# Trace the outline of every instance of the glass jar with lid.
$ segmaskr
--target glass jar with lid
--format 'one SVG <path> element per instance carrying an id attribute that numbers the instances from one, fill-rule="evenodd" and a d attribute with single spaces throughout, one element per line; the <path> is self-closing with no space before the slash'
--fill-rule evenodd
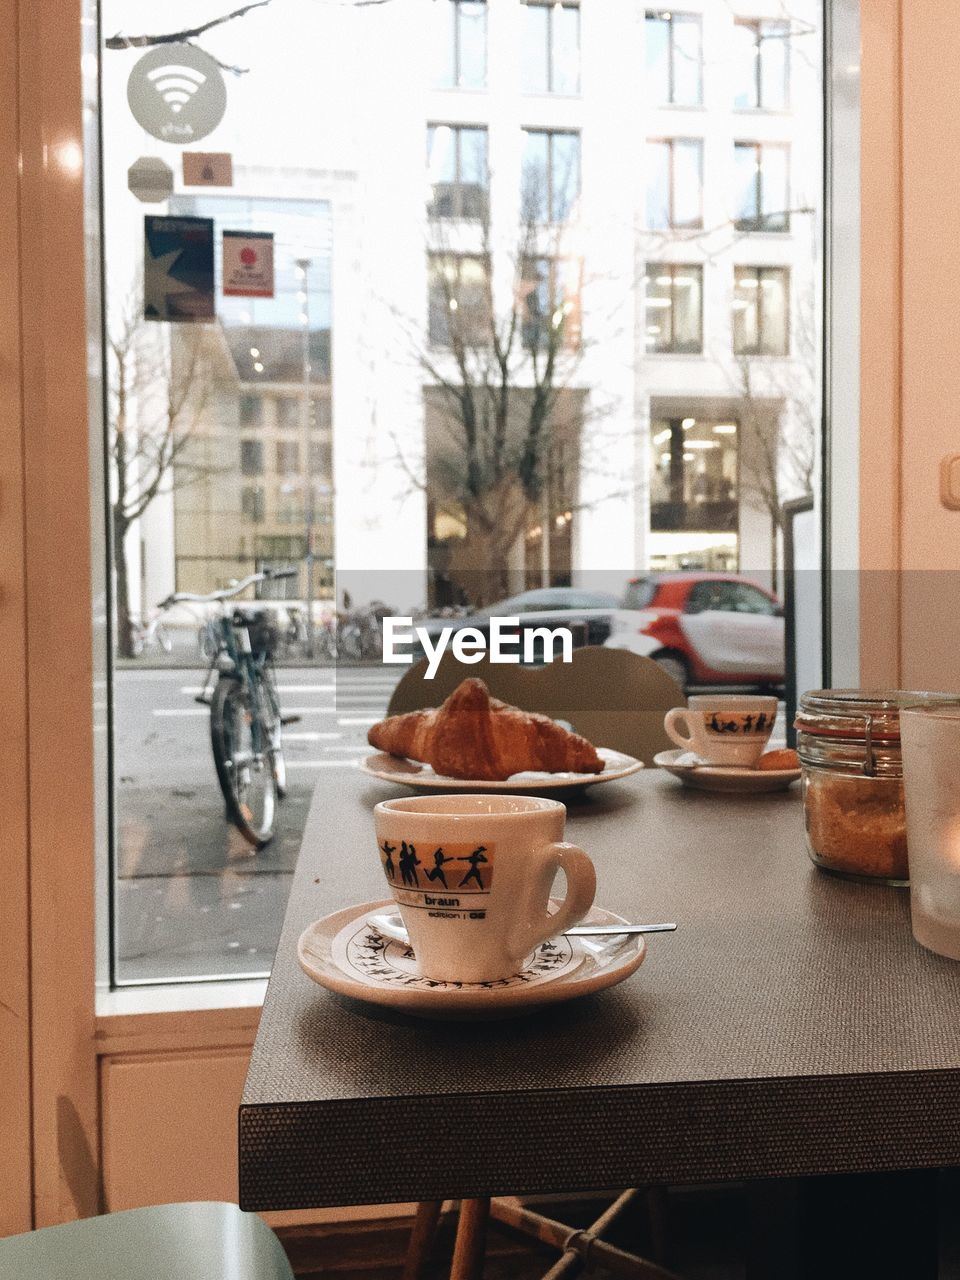
<path id="1" fill-rule="evenodd" d="M 949 695 L 893 690 L 813 690 L 801 696 L 796 717 L 797 749 L 802 767 L 802 789 L 807 845 L 815 864 L 837 874 L 901 885 L 909 883 L 900 740 L 900 709 L 930 700 L 956 700 Z"/>

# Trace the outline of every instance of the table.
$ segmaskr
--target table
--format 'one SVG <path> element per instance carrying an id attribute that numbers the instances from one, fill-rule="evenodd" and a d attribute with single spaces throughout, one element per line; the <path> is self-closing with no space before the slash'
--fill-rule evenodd
<path id="1" fill-rule="evenodd" d="M 245 1209 L 260 1210 L 625 1187 L 638 1185 L 930 1167 L 960 1164 L 960 964 L 924 952 L 911 939 L 905 891 L 838 879 L 817 870 L 805 856 L 798 791 L 746 798 L 690 792 L 662 771 L 651 770 L 594 788 L 569 807 L 568 837 L 588 849 L 598 866 L 598 903 L 636 920 L 676 919 L 678 933 L 650 938 L 648 958 L 634 977 L 606 992 L 515 1020 L 471 1023 L 428 1022 L 335 996 L 313 985 L 296 964 L 296 939 L 308 922 L 350 903 L 386 897 L 372 827 L 372 805 L 398 792 L 355 771 L 325 775 L 316 789 L 239 1116 L 240 1202 Z"/>

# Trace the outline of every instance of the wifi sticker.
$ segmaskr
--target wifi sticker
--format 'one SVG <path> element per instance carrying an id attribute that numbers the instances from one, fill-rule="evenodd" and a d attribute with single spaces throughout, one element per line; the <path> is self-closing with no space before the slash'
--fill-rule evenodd
<path id="1" fill-rule="evenodd" d="M 165 142 L 182 145 L 191 144 L 211 133 L 221 122 L 226 108 L 226 86 L 219 66 L 208 54 L 189 44 L 159 45 L 140 58 L 131 71 L 127 87 L 128 104 L 137 122 L 152 136 Z"/>

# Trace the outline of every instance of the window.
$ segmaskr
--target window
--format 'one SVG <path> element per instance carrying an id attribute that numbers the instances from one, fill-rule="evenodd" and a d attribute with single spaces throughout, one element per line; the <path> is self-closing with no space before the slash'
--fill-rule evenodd
<path id="1" fill-rule="evenodd" d="M 538 223 L 557 223 L 567 221 L 574 212 L 580 193 L 580 134 L 572 131 L 525 130 L 522 163 L 522 186 L 521 191 L 522 215 L 526 221 Z"/>
<path id="2" fill-rule="evenodd" d="M 735 225 L 738 230 L 752 231 L 784 232 L 790 229 L 789 190 L 789 147 L 784 144 L 766 144 L 739 142 L 735 144 L 734 178 L 736 197 Z"/>
<path id="3" fill-rule="evenodd" d="M 429 341 L 436 346 L 485 346 L 489 338 L 490 315 L 488 302 L 489 290 L 486 268 L 482 257 L 475 255 L 431 254 L 429 260 Z"/>
<path id="4" fill-rule="evenodd" d="M 738 528 L 738 425 L 734 422 L 699 417 L 691 404 L 691 413 L 686 417 L 654 418 L 651 422 L 651 469 L 650 473 L 651 529 L 660 531 L 728 533 Z"/>
<path id="5" fill-rule="evenodd" d="M 703 268 L 697 265 L 678 266 L 649 262 L 645 279 L 645 315 L 646 349 L 651 352 L 699 353 L 703 348 L 702 314 Z"/>
<path id="6" fill-rule="evenodd" d="M 522 90 L 529 93 L 578 94 L 580 89 L 580 13 L 578 3 L 555 3 L 551 0 L 528 0 L 524 6 L 521 57 Z"/>
<path id="7" fill-rule="evenodd" d="M 260 427 L 263 422 L 263 401 L 261 397 L 256 395 L 242 395 L 239 400 L 239 422 L 242 427 Z"/>
<path id="8" fill-rule="evenodd" d="M 276 444 L 276 469 L 278 474 L 282 476 L 294 476 L 299 474 L 300 468 L 300 455 L 299 446 L 296 441 L 278 440 Z"/>
<path id="9" fill-rule="evenodd" d="M 485 0 L 439 0 L 436 6 L 442 23 L 434 87 L 478 89 L 483 88 L 486 82 L 486 53 L 487 13 Z"/>
<path id="10" fill-rule="evenodd" d="M 258 440 L 241 440 L 241 473 L 245 476 L 258 476 L 263 474 L 264 466 L 264 454 L 263 443 Z"/>
<path id="11" fill-rule="evenodd" d="M 703 145 L 700 139 L 649 140 L 646 150 L 648 170 L 646 208 L 648 229 L 694 229 L 702 227 Z"/>
<path id="12" fill-rule="evenodd" d="M 738 20 L 734 28 L 736 82 L 734 104 L 740 110 L 757 109 L 775 111 L 785 111 L 789 102 L 789 58 L 791 29 L 789 23 L 780 21 Z"/>
<path id="13" fill-rule="evenodd" d="M 487 214 L 488 180 L 486 129 L 441 124 L 428 126 L 427 135 L 427 158 L 430 189 L 429 216 L 436 218 L 485 218 Z"/>
<path id="14" fill-rule="evenodd" d="M 735 271 L 735 283 L 733 309 L 733 341 L 735 353 L 739 355 L 787 355 L 789 343 L 789 271 L 781 267 L 737 267 Z"/>
<path id="15" fill-rule="evenodd" d="M 702 59 L 701 20 L 699 15 L 677 13 L 671 10 L 647 12 L 645 24 L 646 65 L 646 84 L 648 101 L 656 105 L 702 106 Z"/>
<path id="16" fill-rule="evenodd" d="M 242 514 L 244 518 L 254 523 L 262 523 L 265 517 L 265 493 L 263 488 L 259 486 L 245 486 L 242 491 L 241 498 L 241 504 Z"/>
<path id="17" fill-rule="evenodd" d="M 328 440 L 319 440 L 315 439 L 310 441 L 310 471 L 312 477 L 330 477 L 332 473 L 332 443 Z"/>
<path id="18" fill-rule="evenodd" d="M 746 583 L 734 583 L 732 607 L 734 612 L 770 617 L 774 616 L 779 612 L 777 604 L 768 596 L 758 588 Z"/>
<path id="19" fill-rule="evenodd" d="M 524 258 L 521 271 L 522 329 L 522 344 L 531 351 L 549 345 L 550 333 L 559 335 L 564 346 L 575 347 L 580 343 L 580 264 L 559 258 L 529 256 Z"/>
<path id="20" fill-rule="evenodd" d="M 302 402 L 300 397 L 292 396 L 284 396 L 274 400 L 277 425 L 283 428 L 290 429 L 299 427 L 301 423 L 301 410 Z"/>

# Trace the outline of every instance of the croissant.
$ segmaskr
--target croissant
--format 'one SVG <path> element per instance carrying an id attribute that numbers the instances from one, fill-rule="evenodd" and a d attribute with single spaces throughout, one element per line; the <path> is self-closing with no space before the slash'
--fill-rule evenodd
<path id="1" fill-rule="evenodd" d="M 600 773 L 605 765 L 591 744 L 584 737 L 568 731 L 545 715 L 527 712 L 492 698 L 485 683 L 476 677 L 464 680 L 440 707 L 389 717 L 369 729 L 368 742 L 378 750 L 430 764 L 437 774 L 457 778 L 499 782 L 520 771 Z"/>

